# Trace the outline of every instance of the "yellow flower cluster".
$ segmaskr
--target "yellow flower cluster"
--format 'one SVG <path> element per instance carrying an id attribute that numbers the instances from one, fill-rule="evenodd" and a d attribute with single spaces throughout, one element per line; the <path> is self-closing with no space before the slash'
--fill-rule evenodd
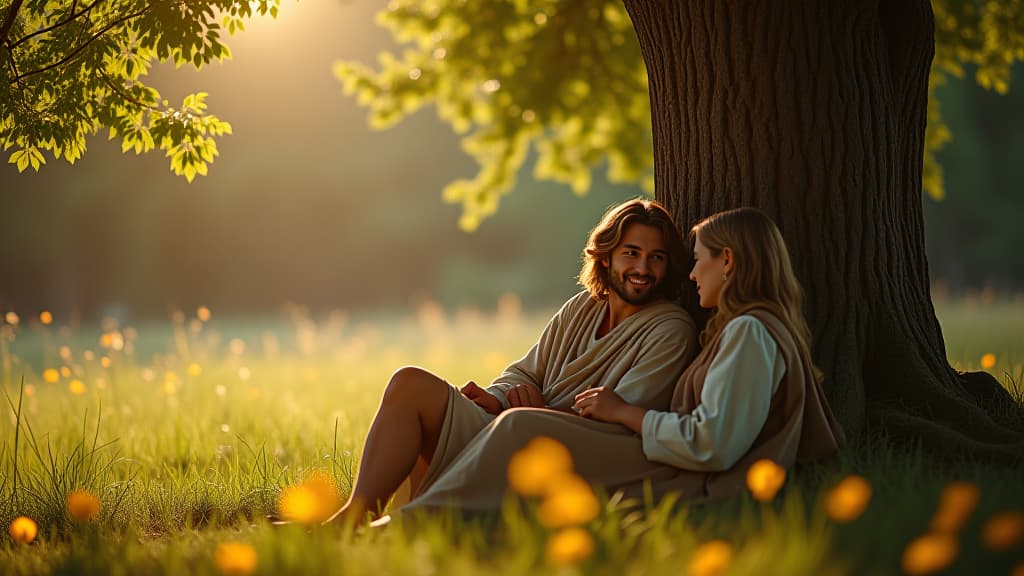
<path id="1" fill-rule="evenodd" d="M 959 552 L 958 534 L 976 507 L 980 497 L 980 491 L 974 484 L 967 482 L 952 482 L 945 487 L 940 497 L 939 505 L 932 519 L 929 532 L 911 541 L 905 548 L 901 561 L 902 567 L 907 574 L 914 575 L 930 574 L 947 568 L 954 562 Z"/>
<path id="2" fill-rule="evenodd" d="M 524 448 L 513 455 L 508 468 L 508 478 L 510 486 L 515 492 L 528 497 L 540 497 L 539 519 L 545 526 L 560 530 L 549 538 L 546 548 L 546 555 L 549 562 L 556 566 L 576 564 L 590 556 L 595 548 L 595 542 L 590 532 L 579 526 L 592 520 L 598 515 L 600 506 L 597 498 L 589 484 L 582 478 L 573 473 L 572 457 L 567 448 L 556 440 L 546 437 L 539 437 L 534 439 Z"/>
<path id="3" fill-rule="evenodd" d="M 330 475 L 323 471 L 315 471 L 299 484 L 287 487 L 282 492 L 278 500 L 278 509 L 282 518 L 289 521 L 307 524 L 319 523 L 325 521 L 341 507 L 341 501 L 337 489 Z"/>

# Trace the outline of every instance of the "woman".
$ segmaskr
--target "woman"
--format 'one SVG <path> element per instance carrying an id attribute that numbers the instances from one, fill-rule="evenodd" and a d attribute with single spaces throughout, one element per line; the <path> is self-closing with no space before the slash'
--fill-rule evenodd
<path id="1" fill-rule="evenodd" d="M 506 469 L 509 458 L 535 436 L 549 436 L 565 444 L 572 454 L 576 473 L 609 493 L 623 491 L 628 498 L 642 495 L 645 482 L 649 482 L 655 496 L 680 491 L 686 500 L 714 499 L 742 492 L 748 466 L 765 457 L 783 466 L 832 454 L 844 444 L 844 437 L 820 388 L 821 375 L 810 358 L 810 332 L 801 312 L 801 294 L 781 233 L 767 216 L 754 208 L 742 208 L 714 214 L 691 229 L 695 263 L 689 277 L 697 286 L 701 306 L 715 310 L 700 339 L 705 348 L 676 384 L 670 411 L 659 411 L 629 404 L 607 387 L 594 388 L 576 395 L 574 407 L 583 417 L 526 409 L 507 410 L 479 434 L 431 487 L 402 510 L 445 506 L 452 503 L 467 511 L 498 510 L 507 488 Z"/>

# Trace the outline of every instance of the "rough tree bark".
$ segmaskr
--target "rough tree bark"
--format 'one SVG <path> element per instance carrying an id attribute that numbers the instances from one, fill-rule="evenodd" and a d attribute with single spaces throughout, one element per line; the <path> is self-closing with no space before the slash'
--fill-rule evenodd
<path id="1" fill-rule="evenodd" d="M 947 451 L 956 449 L 1017 460 L 1024 452 L 1022 422 L 994 408 L 1008 400 L 1007 392 L 988 374 L 959 375 L 947 363 L 942 335 L 931 301 L 923 232 L 921 181 L 929 70 L 934 50 L 933 17 L 929 0 L 806 0 L 781 2 L 737 0 L 625 0 L 647 67 L 651 97 L 657 198 L 669 207 L 684 231 L 706 215 L 737 206 L 757 206 L 773 216 L 784 234 L 805 292 L 805 307 L 814 336 L 814 359 L 826 374 L 825 387 L 833 408 L 851 437 L 881 426 L 893 439 L 919 439 L 927 447 Z M 683 304 L 692 312 L 697 310 L 695 294 L 687 282 Z"/>

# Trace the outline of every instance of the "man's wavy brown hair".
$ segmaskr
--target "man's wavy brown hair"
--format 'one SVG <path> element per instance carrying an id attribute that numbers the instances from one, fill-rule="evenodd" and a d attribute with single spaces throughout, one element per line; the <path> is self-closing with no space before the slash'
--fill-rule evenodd
<path id="1" fill-rule="evenodd" d="M 609 269 L 601 261 L 611 258 L 611 253 L 620 243 L 627 228 L 635 224 L 649 226 L 660 230 L 668 257 L 667 271 L 659 286 L 660 296 L 672 300 L 678 298 L 685 275 L 684 261 L 685 243 L 669 212 L 657 202 L 638 198 L 610 208 L 591 232 L 582 256 L 583 264 L 579 277 L 579 283 L 590 292 L 595 299 L 606 300 L 610 289 Z"/>

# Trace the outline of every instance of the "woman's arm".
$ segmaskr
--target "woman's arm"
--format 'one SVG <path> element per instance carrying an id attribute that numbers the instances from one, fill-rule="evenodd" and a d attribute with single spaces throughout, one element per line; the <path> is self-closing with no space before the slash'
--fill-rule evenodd
<path id="1" fill-rule="evenodd" d="M 622 424 L 637 433 L 641 432 L 644 418 L 648 410 L 644 408 L 627 403 L 617 394 L 609 388 L 599 387 L 580 392 L 575 398 L 574 408 L 581 416 L 603 421 Z"/>
<path id="2" fill-rule="evenodd" d="M 773 394 L 785 371 L 785 365 L 778 353 L 776 344 L 761 322 L 751 316 L 740 316 L 726 326 L 717 351 L 708 368 L 698 404 L 690 413 L 662 412 L 650 411 L 645 416 L 642 425 L 643 450 L 648 459 L 691 470 L 716 471 L 728 469 L 748 451 L 767 420 Z"/>

